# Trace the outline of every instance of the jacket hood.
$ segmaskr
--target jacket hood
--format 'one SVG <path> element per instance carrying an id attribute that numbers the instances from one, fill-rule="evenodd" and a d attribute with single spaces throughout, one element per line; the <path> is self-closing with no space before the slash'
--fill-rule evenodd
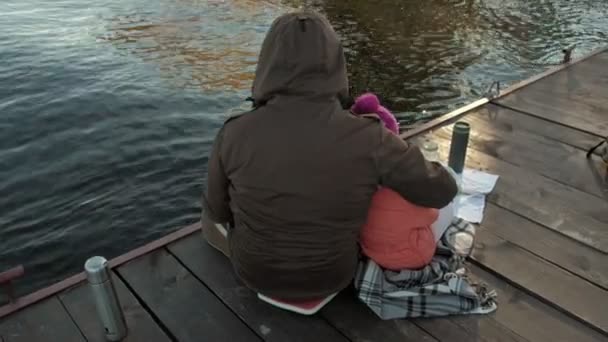
<path id="1" fill-rule="evenodd" d="M 315 97 L 322 96 L 344 98 L 348 97 L 348 83 L 345 58 L 342 46 L 338 37 L 326 18 L 319 14 L 307 11 L 284 14 L 274 21 L 264 40 L 259 57 L 252 91 L 252 95 L 255 105 L 262 105 L 276 95 L 310 96 Z"/>

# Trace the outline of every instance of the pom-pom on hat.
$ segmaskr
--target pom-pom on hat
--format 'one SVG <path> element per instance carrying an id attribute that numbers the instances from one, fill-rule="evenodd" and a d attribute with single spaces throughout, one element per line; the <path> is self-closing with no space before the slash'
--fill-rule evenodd
<path id="1" fill-rule="evenodd" d="M 399 134 L 399 126 L 398 122 L 392 113 L 386 108 L 380 105 L 380 101 L 376 95 L 372 93 L 364 93 L 355 100 L 355 103 L 351 109 L 352 112 L 359 115 L 372 113 L 377 114 L 387 129 L 396 134 Z"/>

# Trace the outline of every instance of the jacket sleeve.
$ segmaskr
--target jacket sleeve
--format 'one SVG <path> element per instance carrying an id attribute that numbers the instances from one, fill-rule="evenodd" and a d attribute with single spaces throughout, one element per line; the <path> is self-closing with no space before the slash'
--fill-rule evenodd
<path id="1" fill-rule="evenodd" d="M 397 192 L 411 203 L 421 206 L 440 209 L 444 207 L 452 201 L 458 192 L 456 181 L 441 164 L 427 161 L 417 146 L 409 144 L 384 128 L 381 134 L 380 145 L 377 150 L 376 159 L 381 184 Z"/>
<path id="2" fill-rule="evenodd" d="M 232 222 L 232 213 L 230 209 L 230 201 L 228 189 L 230 183 L 225 171 L 221 156 L 222 142 L 224 134 L 224 127 L 219 132 L 213 144 L 208 164 L 207 191 L 207 195 L 203 195 L 203 207 L 207 214 L 208 218 L 217 223 L 223 223 Z"/>

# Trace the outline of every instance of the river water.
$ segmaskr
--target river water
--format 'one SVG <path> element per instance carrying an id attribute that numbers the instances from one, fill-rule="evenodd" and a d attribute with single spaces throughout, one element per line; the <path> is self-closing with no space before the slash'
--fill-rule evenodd
<path id="1" fill-rule="evenodd" d="M 79 270 L 86 258 L 98 253 L 110 258 L 197 220 L 209 147 L 226 111 L 242 103 L 250 88 L 259 47 L 272 18 L 305 4 L 325 13 L 342 37 L 346 48 L 353 94 L 367 89 L 377 92 L 405 123 L 443 113 L 480 97 L 493 81 L 514 82 L 542 71 L 546 65 L 560 61 L 562 48 L 576 44 L 575 57 L 606 44 L 608 25 L 608 0 L 432 0 L 424 1 L 386 0 L 265 1 L 257 0 L 99 0 L 94 2 L 78 0 L 1 0 L 0 9 L 0 271 L 22 262 L 28 274 L 17 284 L 20 295 L 49 284 Z"/>

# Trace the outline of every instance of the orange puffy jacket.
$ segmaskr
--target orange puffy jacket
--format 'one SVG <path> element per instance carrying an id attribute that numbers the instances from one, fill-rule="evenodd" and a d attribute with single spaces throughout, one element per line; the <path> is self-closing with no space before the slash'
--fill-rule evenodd
<path id="1" fill-rule="evenodd" d="M 431 228 L 432 223 L 436 221 L 439 213 L 438 209 L 420 207 L 407 201 L 394 191 L 387 188 L 380 188 L 373 197 L 369 211 L 367 221 L 361 232 L 360 241 L 363 253 L 384 268 L 394 270 L 422 268 L 430 262 L 435 252 L 436 246 L 434 234 Z"/>

